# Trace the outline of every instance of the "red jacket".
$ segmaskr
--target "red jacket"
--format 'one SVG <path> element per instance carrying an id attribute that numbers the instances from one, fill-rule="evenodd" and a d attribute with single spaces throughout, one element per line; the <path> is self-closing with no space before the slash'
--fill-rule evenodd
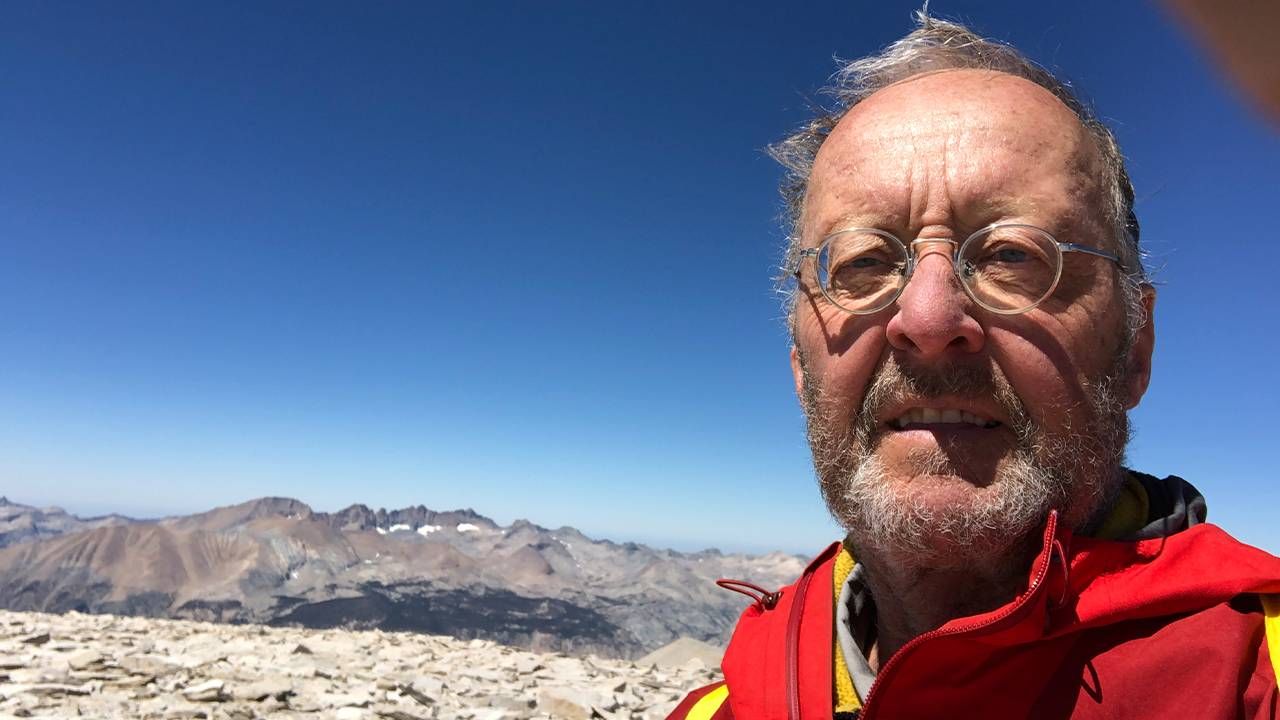
<path id="1" fill-rule="evenodd" d="M 1280 559 L 1236 541 L 1215 526 L 1202 524 L 1162 538 L 1125 542 L 1074 536 L 1051 515 L 1025 591 L 1010 603 L 986 614 L 957 619 L 908 643 L 879 670 L 858 720 L 890 718 L 1273 718 L 1280 715 L 1277 681 L 1280 663 L 1272 664 L 1267 641 L 1280 657 L 1280 607 L 1268 595 L 1280 592 Z M 776 605 L 767 610 L 761 602 L 744 610 L 722 662 L 725 681 L 695 691 L 676 708 L 670 718 L 819 720 L 833 717 L 833 565 L 841 545 L 834 543 L 813 560 L 796 583 L 783 589 Z"/>

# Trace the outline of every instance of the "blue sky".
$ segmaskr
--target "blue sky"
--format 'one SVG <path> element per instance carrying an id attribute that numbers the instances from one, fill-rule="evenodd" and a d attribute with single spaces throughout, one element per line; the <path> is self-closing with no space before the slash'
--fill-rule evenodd
<path id="1" fill-rule="evenodd" d="M 0 495 L 85 513 L 161 514 L 193 511 L 268 494 L 296 497 L 326 511 L 347 505 L 469 507 L 499 519 L 574 525 L 593 535 L 689 548 L 814 550 L 838 535 L 817 496 L 787 362 L 787 342 L 771 280 L 781 241 L 775 188 L 779 172 L 761 149 L 806 117 L 807 102 L 842 58 L 868 53 L 909 31 L 912 3 L 346 3 L 8 4 L 0 30 Z M 1280 254 L 1267 219 L 1277 200 L 1280 142 L 1157 6 L 1096 1 L 1071 3 L 933 2 L 932 11 L 1014 44 L 1075 83 L 1117 131 L 1139 194 L 1138 209 L 1160 290 L 1155 379 L 1135 418 L 1132 466 L 1191 479 L 1208 495 L 1211 517 L 1246 540 L 1280 552 L 1271 464 L 1277 326 L 1272 279 Z"/>

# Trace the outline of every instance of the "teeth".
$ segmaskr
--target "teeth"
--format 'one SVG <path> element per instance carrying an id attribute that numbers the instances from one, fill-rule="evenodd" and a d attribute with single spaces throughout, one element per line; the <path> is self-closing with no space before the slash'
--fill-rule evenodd
<path id="1" fill-rule="evenodd" d="M 967 424 L 987 428 L 996 427 L 999 423 L 969 412 L 954 409 L 912 408 L 895 420 L 891 421 L 891 425 L 899 429 L 912 424 Z"/>

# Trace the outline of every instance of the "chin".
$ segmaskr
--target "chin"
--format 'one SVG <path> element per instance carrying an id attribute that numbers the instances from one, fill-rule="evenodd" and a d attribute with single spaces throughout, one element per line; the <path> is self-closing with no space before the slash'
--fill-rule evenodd
<path id="1" fill-rule="evenodd" d="M 856 550 L 879 553 L 900 562 L 940 569 L 982 564 L 1022 552 L 1028 538 L 1038 532 L 1050 509 L 1061 505 L 1063 484 L 1026 462 L 1004 465 L 994 478 L 972 478 L 962 472 L 935 470 L 921 473 L 919 467 L 899 475 L 883 465 L 874 455 L 843 480 L 822 481 L 824 496 L 833 515 L 847 531 Z"/>

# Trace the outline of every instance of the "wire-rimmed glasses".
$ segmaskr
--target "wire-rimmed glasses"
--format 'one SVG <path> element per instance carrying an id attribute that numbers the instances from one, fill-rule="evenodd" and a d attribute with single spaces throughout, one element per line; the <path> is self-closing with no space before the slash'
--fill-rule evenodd
<path id="1" fill-rule="evenodd" d="M 982 228 L 960 243 L 953 239 L 916 239 L 908 246 L 888 231 L 870 228 L 847 228 L 828 235 L 818 247 L 801 250 L 791 269 L 799 279 L 806 261 L 812 259 L 820 291 L 836 307 L 854 314 L 872 314 L 893 304 L 905 288 L 917 264 L 916 245 L 932 243 L 949 243 L 953 249 L 953 271 L 967 294 L 982 307 L 994 313 L 1010 315 L 1026 312 L 1036 307 L 1053 293 L 1062 275 L 1063 253 L 1078 252 L 1103 258 L 1122 266 L 1121 260 L 1111 253 L 1074 243 L 1058 242 L 1049 232 L 1031 225 L 1003 222 Z"/>

